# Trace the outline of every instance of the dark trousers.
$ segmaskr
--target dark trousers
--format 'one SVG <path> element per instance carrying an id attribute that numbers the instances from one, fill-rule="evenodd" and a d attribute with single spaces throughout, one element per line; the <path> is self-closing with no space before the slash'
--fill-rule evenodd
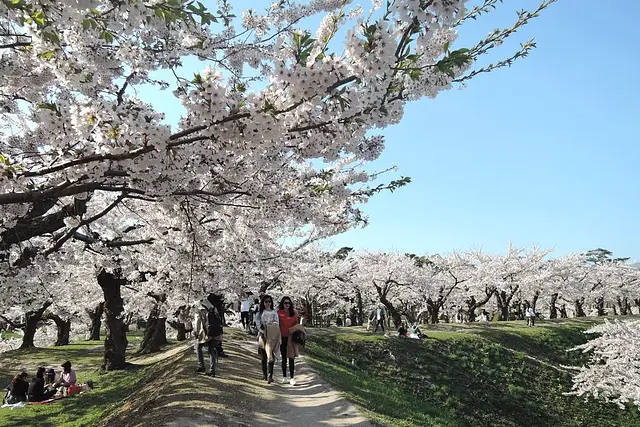
<path id="1" fill-rule="evenodd" d="M 249 319 L 249 313 L 248 311 L 245 311 L 241 312 L 241 320 L 243 328 L 245 329 L 249 328 L 250 324 Z"/>
<path id="2" fill-rule="evenodd" d="M 286 377 L 287 369 L 287 359 L 289 364 L 289 368 L 290 378 L 294 378 L 295 366 L 295 358 L 287 358 L 287 349 L 288 341 L 289 337 L 282 337 L 282 341 L 280 349 L 281 353 L 282 361 L 282 367 L 283 377 Z"/>
<path id="3" fill-rule="evenodd" d="M 217 356 L 216 345 L 217 341 L 212 340 L 206 343 L 196 343 L 195 347 L 197 359 L 198 367 L 200 368 L 204 368 L 204 363 L 203 348 L 206 348 L 209 355 L 209 372 L 215 373 L 216 361 Z"/>
<path id="4" fill-rule="evenodd" d="M 384 319 L 380 319 L 376 321 L 376 326 L 374 332 L 377 332 L 379 326 L 380 327 L 381 327 L 383 332 L 385 331 L 384 324 Z"/>
<path id="5" fill-rule="evenodd" d="M 267 376 L 267 375 L 272 378 L 273 377 L 274 363 L 275 362 L 268 362 L 268 359 L 266 351 L 262 349 L 260 349 L 261 362 L 263 374 L 263 376 L 266 380 Z"/>

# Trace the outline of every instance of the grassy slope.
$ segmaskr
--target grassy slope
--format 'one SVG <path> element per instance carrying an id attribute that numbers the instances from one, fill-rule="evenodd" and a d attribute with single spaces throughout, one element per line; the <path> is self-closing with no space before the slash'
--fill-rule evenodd
<path id="1" fill-rule="evenodd" d="M 522 322 L 508 322 L 489 325 L 443 325 L 425 331 L 430 339 L 423 341 L 389 338 L 364 332 L 361 328 L 346 328 L 314 331 L 307 348 L 313 365 L 321 375 L 339 389 L 375 421 L 383 425 L 404 426 L 481 426 L 504 427 L 528 426 L 633 427 L 640 425 L 640 412 L 635 408 L 621 410 L 613 405 L 562 395 L 571 388 L 570 374 L 560 365 L 576 365 L 586 361 L 585 355 L 565 350 L 585 341 L 586 337 L 582 332 L 594 323 L 593 319 L 544 322 L 534 328 L 523 327 Z"/>
<path id="2" fill-rule="evenodd" d="M 130 370 L 111 372 L 100 375 L 97 370 L 102 361 L 102 341 L 80 341 L 67 346 L 19 350 L 3 353 L 0 360 L 0 380 L 3 388 L 19 370 L 26 370 L 30 376 L 34 375 L 37 366 L 50 366 L 58 370 L 61 363 L 66 360 L 71 360 L 80 382 L 93 381 L 96 388 L 89 393 L 68 398 L 55 403 L 40 405 L 30 405 L 25 408 L 13 410 L 5 408 L 0 409 L 0 427 L 21 425 L 54 426 L 86 426 L 95 425 L 135 390 L 149 368 L 142 366 L 132 366 Z M 131 343 L 138 344 L 140 336 L 128 338 Z"/>

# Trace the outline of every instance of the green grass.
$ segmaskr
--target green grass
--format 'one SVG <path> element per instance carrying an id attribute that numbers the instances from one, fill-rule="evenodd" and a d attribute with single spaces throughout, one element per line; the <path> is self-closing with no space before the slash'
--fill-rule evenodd
<path id="1" fill-rule="evenodd" d="M 22 335 L 15 332 L 7 331 L 3 331 L 1 334 L 3 340 L 8 340 L 14 338 L 22 338 Z"/>
<path id="2" fill-rule="evenodd" d="M 307 348 L 313 367 L 376 422 L 382 425 L 411 427 L 416 426 L 469 426 L 514 427 L 518 426 L 633 427 L 640 425 L 640 411 L 634 407 L 623 410 L 611 404 L 562 395 L 571 389 L 570 373 L 560 366 L 582 364 L 588 356 L 566 350 L 586 341 L 583 331 L 595 323 L 593 318 L 588 320 L 543 322 L 534 328 L 528 328 L 520 322 L 504 322 L 485 325 L 438 325 L 425 331 L 430 338 L 424 341 L 389 338 L 364 332 L 361 328 L 352 328 L 313 330 Z"/>
<path id="3" fill-rule="evenodd" d="M 104 341 L 79 341 L 66 346 L 19 350 L 3 353 L 0 365 L 0 380 L 3 386 L 8 383 L 13 375 L 24 369 L 32 376 L 38 366 L 50 366 L 58 370 L 60 363 L 70 359 L 77 374 L 79 382 L 93 381 L 96 388 L 87 394 L 73 396 L 53 403 L 40 405 L 29 405 L 24 408 L 13 410 L 5 408 L 0 409 L 0 427 L 11 426 L 91 426 L 96 425 L 137 389 L 139 384 L 153 367 L 134 366 L 124 371 L 117 371 L 100 374 L 98 369 L 102 361 L 103 353 L 101 348 L 95 348 L 102 345 Z M 128 340 L 135 344 L 139 343 L 140 337 L 133 336 Z"/>

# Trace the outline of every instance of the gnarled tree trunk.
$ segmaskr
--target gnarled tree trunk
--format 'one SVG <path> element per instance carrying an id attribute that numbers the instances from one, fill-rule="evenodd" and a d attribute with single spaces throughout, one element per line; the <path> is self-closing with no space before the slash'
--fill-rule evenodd
<path id="1" fill-rule="evenodd" d="M 38 323 L 42 320 L 43 315 L 46 310 L 52 303 L 51 301 L 46 301 L 40 309 L 28 312 L 25 315 L 25 322 L 21 328 L 24 332 L 22 343 L 20 347 L 22 349 L 31 348 L 35 347 L 34 341 L 34 337 L 37 330 Z"/>
<path id="2" fill-rule="evenodd" d="M 166 331 L 166 318 L 151 317 L 151 314 L 147 323 L 148 326 L 141 344 L 139 352 L 143 354 L 147 354 L 160 351 L 161 347 L 167 344 Z"/>
<path id="3" fill-rule="evenodd" d="M 126 284 L 126 279 L 119 277 L 119 273 L 109 273 L 103 270 L 97 276 L 98 283 L 103 290 L 104 298 L 104 311 L 106 319 L 106 336 L 104 346 L 104 358 L 102 366 L 103 370 L 108 371 L 122 369 L 126 368 L 126 363 L 125 359 L 126 355 L 127 341 L 126 332 L 122 314 L 124 310 L 123 301 L 121 294 L 121 286 Z"/>
<path id="4" fill-rule="evenodd" d="M 627 297 L 621 298 L 618 295 L 617 300 L 617 301 L 620 311 L 620 315 L 625 315 L 632 314 L 631 311 L 631 306 Z"/>
<path id="5" fill-rule="evenodd" d="M 574 302 L 575 317 L 586 317 L 586 315 L 583 308 L 584 303 L 584 299 L 577 299 Z"/>
<path id="6" fill-rule="evenodd" d="M 597 310 L 597 316 L 605 316 L 606 314 L 604 307 L 604 298 L 600 298 L 602 297 L 595 299 L 595 306 Z"/>
<path id="7" fill-rule="evenodd" d="M 429 322 L 433 324 L 435 324 L 439 323 L 439 314 L 440 306 L 436 303 L 429 297 L 426 301 L 427 305 L 427 309 L 429 314 Z"/>
<path id="8" fill-rule="evenodd" d="M 147 354 L 160 351 L 161 347 L 167 344 L 166 331 L 166 318 L 160 317 L 161 310 L 160 306 L 166 301 L 166 294 L 149 294 L 148 296 L 154 298 L 155 302 L 154 306 L 150 312 L 147 321 L 147 328 L 142 342 L 140 348 L 140 353 Z"/>
<path id="9" fill-rule="evenodd" d="M 511 297 L 508 296 L 506 291 L 502 290 L 495 293 L 499 312 L 500 312 L 499 319 L 497 320 L 504 321 L 508 320 L 509 316 L 509 309 Z"/>
<path id="10" fill-rule="evenodd" d="M 86 311 L 90 318 L 89 340 L 100 341 L 101 320 L 104 310 L 104 302 L 100 302 L 91 310 L 87 309 Z"/>
<path id="11" fill-rule="evenodd" d="M 567 305 L 563 304 L 562 305 L 560 308 L 560 317 L 563 318 L 568 318 L 568 315 L 566 310 L 566 306 Z"/>
<path id="12" fill-rule="evenodd" d="M 485 290 L 485 297 L 478 301 L 472 296 L 465 301 L 467 308 L 467 312 L 468 322 L 475 322 L 476 318 L 475 310 L 484 306 L 488 302 L 495 292 L 495 290 L 491 288 Z"/>
<path id="13" fill-rule="evenodd" d="M 558 297 L 558 293 L 552 293 L 549 305 L 550 311 L 549 318 L 551 319 L 555 319 L 559 316 L 558 315 L 556 304 Z"/>
<path id="14" fill-rule="evenodd" d="M 186 339 L 186 335 L 187 329 L 185 324 L 179 321 L 173 321 L 167 320 L 167 322 L 171 328 L 175 329 L 177 333 L 176 338 L 177 341 L 185 341 Z"/>
<path id="15" fill-rule="evenodd" d="M 54 345 L 59 346 L 69 345 L 70 341 L 70 336 L 71 320 L 66 320 L 55 314 L 50 313 L 42 317 L 47 320 L 53 320 L 57 327 L 57 339 Z"/>

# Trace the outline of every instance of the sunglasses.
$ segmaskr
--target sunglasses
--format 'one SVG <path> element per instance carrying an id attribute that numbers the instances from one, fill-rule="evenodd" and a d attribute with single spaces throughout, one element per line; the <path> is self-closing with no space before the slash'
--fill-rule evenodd
<path id="1" fill-rule="evenodd" d="M 290 301 L 287 301 L 283 302 L 283 305 L 289 305 L 292 303 Z"/>
<path id="2" fill-rule="evenodd" d="M 267 304 L 267 303 L 272 304 L 272 301 L 270 300 L 265 300 L 264 303 Z"/>

